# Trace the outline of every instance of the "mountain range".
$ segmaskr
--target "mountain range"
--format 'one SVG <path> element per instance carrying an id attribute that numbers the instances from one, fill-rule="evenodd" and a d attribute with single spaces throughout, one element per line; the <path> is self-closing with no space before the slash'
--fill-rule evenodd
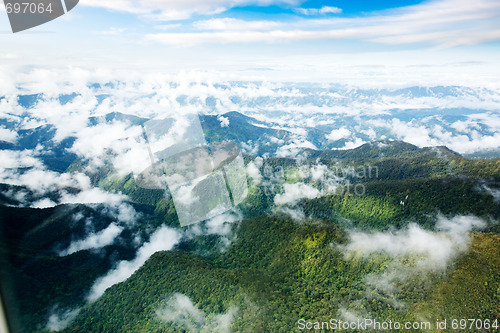
<path id="1" fill-rule="evenodd" d="M 17 132 L 16 140 L 0 142 L 0 152 L 4 158 L 0 191 L 0 221 L 2 294 L 8 308 L 14 332 L 62 331 L 67 332 L 287 332 L 296 330 L 298 319 L 323 322 L 338 319 L 369 318 L 402 322 L 460 318 L 480 318 L 498 323 L 500 304 L 500 242 L 498 222 L 500 215 L 500 159 L 467 158 L 443 146 L 422 147 L 399 140 L 382 139 L 363 143 L 352 149 L 338 149 L 338 143 L 327 138 L 335 128 L 324 125 L 301 131 L 276 122 L 251 117 L 234 111 L 220 115 L 199 115 L 207 143 L 227 141 L 238 143 L 243 153 L 249 188 L 246 200 L 232 210 L 202 223 L 180 228 L 170 191 L 142 189 L 135 182 L 136 173 L 118 168 L 119 152 L 128 152 L 102 142 L 106 149 L 82 155 L 81 135 L 58 137 L 59 128 L 48 124 L 20 130 L 16 122 L 0 118 L 2 127 Z M 118 129 L 139 127 L 150 119 L 116 112 L 85 119 L 90 134 L 105 125 L 125 124 Z M 415 96 L 457 94 L 461 91 L 412 88 L 396 93 Z M 34 105 L 40 96 L 25 96 L 19 100 L 26 108 Z M 125 137 L 117 136 L 119 143 L 128 142 Z"/>

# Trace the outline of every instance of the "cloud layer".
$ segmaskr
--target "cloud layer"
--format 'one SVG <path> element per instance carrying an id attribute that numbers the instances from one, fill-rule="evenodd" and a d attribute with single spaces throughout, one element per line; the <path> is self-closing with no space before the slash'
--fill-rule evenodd
<path id="1" fill-rule="evenodd" d="M 347 85 L 329 84 L 325 85 L 289 83 L 255 82 L 235 82 L 222 79 L 207 73 L 195 72 L 176 75 L 139 75 L 133 72 L 114 75 L 76 69 L 65 74 L 55 71 L 34 70 L 28 76 L 10 77 L 14 85 L 22 87 L 23 94 L 39 94 L 34 104 L 27 106 L 18 101 L 18 92 L 7 93 L 0 103 L 0 119 L 9 123 L 0 125 L 0 133 L 8 141 L 15 142 L 19 139 L 16 131 L 33 129 L 43 125 L 55 128 L 56 133 L 53 139 L 57 144 L 70 137 L 77 138 L 69 151 L 91 161 L 88 167 L 99 167 L 109 160 L 120 173 L 139 173 L 149 166 L 150 160 L 141 127 L 131 118 L 104 119 L 105 114 L 120 113 L 147 118 L 160 118 L 190 113 L 222 114 L 231 111 L 239 111 L 267 123 L 270 128 L 290 131 L 290 139 L 286 143 L 277 138 L 269 138 L 269 143 L 279 145 L 278 156 L 293 156 L 303 148 L 319 148 L 312 131 L 321 126 L 324 133 L 320 139 L 334 148 L 353 148 L 371 140 L 398 139 L 420 146 L 444 145 L 461 153 L 469 153 L 485 149 L 497 149 L 500 145 L 500 90 L 459 86 L 439 87 L 408 87 L 400 89 L 364 89 Z M 13 158 L 20 165 L 35 165 L 34 157 L 46 154 L 42 146 L 23 152 L 2 152 L 4 156 L 1 163 L 4 168 L 13 168 Z M 241 147 L 248 153 L 254 153 L 262 143 L 246 142 Z M 222 128 L 230 127 L 229 117 L 218 117 Z"/>

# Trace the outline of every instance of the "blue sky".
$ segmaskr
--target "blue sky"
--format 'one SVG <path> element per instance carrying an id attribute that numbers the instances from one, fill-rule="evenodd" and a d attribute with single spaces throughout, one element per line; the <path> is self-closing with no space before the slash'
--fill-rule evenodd
<path id="1" fill-rule="evenodd" d="M 2 45 L 0 61 L 11 70 L 15 66 L 56 66 L 61 63 L 79 66 L 176 72 L 180 70 L 211 70 L 258 75 L 251 70 L 269 69 L 269 75 L 281 80 L 323 80 L 334 75 L 360 75 L 354 69 L 350 72 L 345 68 L 384 68 L 395 76 L 407 68 L 441 66 L 441 71 L 427 70 L 433 75 L 440 76 L 444 67 L 448 67 L 447 75 L 451 76 L 457 71 L 456 64 L 461 64 L 460 72 L 481 76 L 496 75 L 499 67 L 500 15 L 500 2 L 496 0 L 478 0 L 473 2 L 460 0 L 400 1 L 375 1 L 225 0 L 81 0 L 79 5 L 68 14 L 47 24 L 22 33 L 12 34 L 5 11 L 0 12 L 0 41 Z"/>
<path id="2" fill-rule="evenodd" d="M 291 5 L 252 6 L 246 6 L 236 7 L 229 10 L 228 13 L 236 15 L 243 15 L 247 17 L 255 16 L 279 14 L 298 14 L 293 9 L 302 8 L 307 8 L 320 9 L 325 6 L 341 8 L 344 16 L 348 16 L 364 14 L 370 12 L 413 5 L 423 2 L 418 0 L 410 1 L 396 1 L 392 0 L 376 1 L 348 1 L 344 0 L 334 1 L 321 1 L 316 0 L 312 1 L 306 1 L 297 6 Z"/>

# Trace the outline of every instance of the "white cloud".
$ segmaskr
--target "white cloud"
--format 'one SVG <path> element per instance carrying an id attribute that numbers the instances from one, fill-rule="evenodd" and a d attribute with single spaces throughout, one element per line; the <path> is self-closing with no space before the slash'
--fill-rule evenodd
<path id="1" fill-rule="evenodd" d="M 18 137 L 17 132 L 9 130 L 3 126 L 0 126 L 0 141 L 5 141 L 13 143 L 15 143 Z"/>
<path id="2" fill-rule="evenodd" d="M 104 247 L 113 243 L 115 239 L 123 230 L 123 228 L 116 225 L 117 224 L 112 223 L 106 228 L 98 233 L 92 234 L 81 240 L 75 241 L 70 244 L 69 248 L 59 253 L 60 256 L 66 256 L 82 250 L 97 249 Z"/>
<path id="3" fill-rule="evenodd" d="M 323 6 L 319 11 L 320 14 L 335 13 L 342 13 L 342 9 L 337 7 L 325 6 Z"/>
<path id="4" fill-rule="evenodd" d="M 275 195 L 274 202 L 278 206 L 287 204 L 289 209 L 296 204 L 299 199 L 312 199 L 329 194 L 336 193 L 341 185 L 348 185 L 345 178 L 347 174 L 357 178 L 376 177 L 369 167 L 354 169 L 353 167 L 349 168 L 345 168 L 340 164 L 330 167 L 318 162 L 314 164 L 304 163 L 303 159 L 307 158 L 305 154 L 298 157 L 296 161 L 298 168 L 287 168 L 287 170 L 274 169 L 268 165 L 264 166 L 260 189 L 269 194 Z M 297 220 L 302 219 L 300 209 L 301 208 L 293 207 L 294 211 L 281 207 L 274 207 L 275 211 L 282 212 L 290 215 Z M 298 182 L 292 184 L 286 183 L 286 179 L 293 179 Z"/>
<path id="5" fill-rule="evenodd" d="M 34 107 L 29 111 L 33 116 L 33 118 L 41 120 L 48 124 L 54 125 L 57 129 L 55 140 L 59 141 L 68 136 L 86 127 L 90 114 L 89 110 L 93 110 L 97 104 L 96 96 L 91 95 L 77 96 L 69 103 L 62 105 L 56 97 L 63 93 L 69 86 L 66 84 L 59 84 L 54 81 L 56 74 L 51 75 L 40 75 L 42 76 L 36 85 L 40 90 L 37 92 L 47 94 L 46 98 L 40 99 Z M 47 85 L 39 88 L 38 84 Z"/>
<path id="6" fill-rule="evenodd" d="M 162 30 L 169 30 L 178 28 L 182 26 L 180 23 L 175 23 L 177 24 L 169 24 L 157 25 L 156 24 L 155 29 Z"/>
<path id="7" fill-rule="evenodd" d="M 86 299 L 91 302 L 97 300 L 110 287 L 127 279 L 137 270 L 155 253 L 159 251 L 166 251 L 170 250 L 179 242 L 181 235 L 178 231 L 164 226 L 162 226 L 152 234 L 149 242 L 143 244 L 141 248 L 137 251 L 136 258 L 130 261 L 121 261 L 117 263 L 116 267 L 106 274 L 95 281 Z"/>
<path id="8" fill-rule="evenodd" d="M 38 195 L 43 195 L 53 191 L 60 193 L 60 197 L 56 202 L 47 198 L 43 198 L 31 204 L 32 207 L 39 208 L 46 208 L 55 206 L 59 204 L 67 204 L 120 203 L 128 198 L 120 193 L 111 193 L 95 187 L 92 187 L 90 179 L 87 175 L 79 172 L 69 173 L 60 173 L 46 170 L 41 161 L 31 156 L 38 154 L 31 150 L 19 151 L 0 150 L 0 182 L 13 185 L 21 186 L 25 186 Z M 65 188 L 69 188 L 78 189 L 77 193 L 68 192 Z M 21 171 L 17 168 L 28 168 L 28 170 Z"/>
<path id="9" fill-rule="evenodd" d="M 500 202 L 500 189 L 494 189 L 489 187 L 485 185 L 483 185 L 483 189 L 487 191 L 487 193 L 488 193 L 493 197 L 496 202 Z"/>
<path id="10" fill-rule="evenodd" d="M 205 235 L 219 235 L 222 247 L 216 247 L 217 251 L 224 251 L 228 249 L 232 242 L 236 240 L 236 235 L 232 229 L 232 224 L 243 219 L 243 215 L 241 211 L 235 208 L 233 210 L 227 211 L 214 217 L 209 219 L 205 222 L 190 225 L 185 231 L 184 236 L 190 239 Z"/>
<path id="11" fill-rule="evenodd" d="M 182 294 L 174 294 L 171 298 L 167 300 L 164 307 L 156 310 L 157 317 L 166 322 L 173 322 L 182 326 L 189 331 L 199 331 L 201 326 L 204 325 L 205 319 L 205 314 L 193 304 L 189 297 Z"/>
<path id="12" fill-rule="evenodd" d="M 227 312 L 213 316 L 209 316 L 197 307 L 196 307 L 188 296 L 177 293 L 165 300 L 163 305 L 155 311 L 156 314 L 161 321 L 169 323 L 173 322 L 189 332 L 215 332 L 228 333 L 232 331 L 231 326 L 238 311 L 236 307 L 229 308 Z"/>
<path id="13" fill-rule="evenodd" d="M 437 232 L 425 230 L 415 224 L 410 224 L 407 229 L 404 229 L 393 232 L 372 232 L 350 231 L 350 241 L 347 245 L 340 247 L 348 256 L 359 255 L 367 258 L 374 253 L 384 253 L 389 255 L 394 258 L 401 258 L 405 256 L 412 255 L 416 256 L 417 260 L 417 265 L 420 269 L 434 271 L 445 270 L 452 261 L 459 255 L 465 252 L 468 248 L 470 240 L 468 233 L 475 228 L 483 229 L 487 224 L 482 220 L 476 217 L 470 216 L 457 216 L 450 219 L 440 216 L 436 225 Z"/>
<path id="14" fill-rule="evenodd" d="M 294 203 L 303 198 L 311 199 L 319 197 L 321 193 L 318 189 L 304 183 L 297 183 L 293 184 L 283 184 L 284 194 L 277 194 L 274 198 L 275 204 L 280 205 Z"/>
<path id="15" fill-rule="evenodd" d="M 2 174 L 3 175 L 7 176 L 7 173 L 5 169 L 23 168 L 34 167 L 42 167 L 42 163 L 37 158 L 33 157 L 36 153 L 32 150 L 15 151 L 7 150 L 0 150 L 0 178 Z"/>
<path id="16" fill-rule="evenodd" d="M 351 135 L 351 131 L 347 129 L 344 127 L 341 128 L 332 130 L 326 137 L 329 141 L 336 141 L 345 138 L 349 137 Z"/>
<path id="17" fill-rule="evenodd" d="M 188 207 L 197 203 L 201 202 L 201 200 L 194 190 L 198 184 L 208 177 L 204 176 L 196 179 L 188 183 L 180 184 L 181 181 L 177 180 L 173 180 L 174 177 L 167 177 L 167 182 L 176 183 L 180 185 L 176 186 L 171 186 L 170 190 L 175 199 L 180 205 L 184 205 Z M 177 208 L 178 210 L 181 208 Z"/>
<path id="18" fill-rule="evenodd" d="M 117 205 L 106 205 L 106 213 L 111 216 L 118 221 L 118 222 L 127 226 L 133 226 L 142 215 L 136 211 L 132 205 L 125 203 L 121 203 Z"/>
<path id="19" fill-rule="evenodd" d="M 67 192 L 63 191 L 61 196 L 60 203 L 63 204 L 83 204 L 106 203 L 119 203 L 128 198 L 121 194 L 117 194 L 104 191 L 98 188 L 88 188 L 90 189 L 85 189 L 76 194 L 71 194 Z"/>
<path id="20" fill-rule="evenodd" d="M 328 167 L 328 166 L 321 164 L 318 164 L 311 166 L 310 171 L 312 179 L 312 180 L 316 181 L 320 180 L 324 180 L 326 175 L 329 175 L 330 171 Z"/>
<path id="21" fill-rule="evenodd" d="M 58 311 L 57 307 L 53 308 L 49 317 L 46 327 L 49 331 L 57 332 L 63 330 L 68 327 L 71 322 L 76 318 L 80 311 L 80 309 L 76 309 L 64 311 L 65 312 Z"/>
<path id="22" fill-rule="evenodd" d="M 212 15 L 220 13 L 237 6 L 254 5 L 288 4 L 295 5 L 299 2 L 296 0 L 205 0 L 196 0 L 182 1 L 172 0 L 168 1 L 152 0 L 139 0 L 135 1 L 129 0 L 86 0 L 82 5 L 105 8 L 108 9 L 142 15 L 154 20 L 180 20 L 189 18 L 194 15 Z"/>
<path id="23" fill-rule="evenodd" d="M 482 220 L 473 216 L 457 216 L 453 218 L 447 218 L 439 216 L 436 226 L 436 231 L 425 230 L 415 224 L 410 224 L 407 228 L 391 232 L 372 232 L 350 231 L 350 242 L 338 248 L 345 253 L 346 258 L 362 257 L 368 260 L 373 255 L 381 254 L 386 255 L 390 258 L 385 264 L 381 271 L 369 274 L 364 279 L 366 289 L 363 298 L 352 302 L 351 306 L 362 310 L 366 307 L 362 305 L 364 301 L 376 298 L 388 303 L 397 308 L 404 307 L 404 303 L 398 299 L 401 284 L 409 280 L 428 279 L 428 272 L 445 272 L 455 259 L 468 251 L 471 240 L 468 233 L 474 229 L 483 229 L 487 224 Z"/>
<path id="24" fill-rule="evenodd" d="M 281 145 L 285 142 L 284 141 L 283 139 L 279 139 L 275 137 L 270 137 L 269 141 L 272 143 L 279 144 L 277 145 Z"/>
<path id="25" fill-rule="evenodd" d="M 219 215 L 208 220 L 205 226 L 206 229 L 202 232 L 205 234 L 217 234 L 225 236 L 229 235 L 231 231 L 231 224 L 235 222 L 243 220 L 242 212 L 234 210 Z"/>
<path id="26" fill-rule="evenodd" d="M 252 30 L 267 30 L 276 27 L 280 26 L 280 22 L 268 21 L 247 21 L 231 18 L 218 18 L 202 21 L 197 21 L 193 23 L 194 27 L 200 30 L 235 30 L 239 31 Z"/>
<path id="27" fill-rule="evenodd" d="M 151 34 L 147 36 L 148 40 L 181 46 L 189 46 L 198 44 L 243 43 L 267 42 L 274 43 L 306 40 L 339 39 L 359 39 L 386 44 L 405 44 L 425 42 L 443 47 L 451 47 L 461 45 L 473 45 L 500 40 L 500 28 L 496 22 L 500 12 L 500 4 L 493 0 L 479 0 L 473 7 L 466 0 L 439 0 L 416 5 L 378 12 L 363 17 L 345 18 L 306 19 L 283 23 L 278 27 L 273 28 L 272 22 L 248 23 L 249 27 L 244 30 L 241 29 L 242 24 L 225 24 L 220 19 L 211 26 L 221 27 L 222 32 L 203 32 L 160 34 Z M 313 15 L 340 12 L 337 7 L 324 7 L 320 9 L 298 9 L 302 14 Z M 268 26 L 267 31 L 262 31 L 262 27 Z M 209 27 L 209 23 L 200 26 Z"/>
<path id="28" fill-rule="evenodd" d="M 12 162 L 9 158 L 14 157 L 19 158 L 17 167 L 21 168 L 26 167 L 35 167 L 21 173 L 18 169 L 0 169 L 0 181 L 3 183 L 27 187 L 34 192 L 39 194 L 57 190 L 66 187 L 73 187 L 79 189 L 90 189 L 90 179 L 85 175 L 81 173 L 59 173 L 45 170 L 40 161 L 30 156 L 26 155 L 26 151 L 22 152 L 15 152 L 0 150 L 0 156 L 8 157 L 4 160 L 0 159 L 0 163 L 8 164 Z"/>
<path id="29" fill-rule="evenodd" d="M 276 152 L 276 156 L 281 157 L 296 157 L 298 153 L 304 149 L 312 149 L 317 150 L 318 148 L 312 143 L 304 138 L 296 137 L 298 138 L 293 139 L 292 142 L 286 145 L 279 146 Z"/>
<path id="30" fill-rule="evenodd" d="M 298 207 L 299 208 L 295 208 L 285 207 L 282 206 L 277 208 L 274 211 L 278 213 L 282 213 L 290 216 L 293 220 L 297 222 L 301 222 L 305 220 L 306 217 L 304 212 L 302 208 Z"/>
<path id="31" fill-rule="evenodd" d="M 45 199 L 42 199 L 32 203 L 31 206 L 33 208 L 37 208 L 41 209 L 54 207 L 57 206 L 57 203 L 47 198 L 43 198 Z"/>
<path id="32" fill-rule="evenodd" d="M 110 159 L 119 173 L 124 174 L 131 172 L 140 173 L 150 165 L 151 161 L 149 157 L 146 143 L 143 137 L 142 129 L 138 126 L 132 126 L 124 122 L 115 121 L 111 123 L 100 123 L 95 126 L 83 127 L 73 134 L 77 138 L 71 149 L 74 152 L 80 156 L 94 161 L 97 165 L 102 164 L 103 159 Z"/>
<path id="33" fill-rule="evenodd" d="M 346 143 L 341 149 L 353 149 L 358 147 L 366 143 L 365 141 L 359 138 L 357 138 L 353 141 L 347 142 Z"/>
<path id="34" fill-rule="evenodd" d="M 316 8 L 297 8 L 294 10 L 298 13 L 305 15 L 309 15 L 328 14 L 337 14 L 342 13 L 342 9 L 337 7 L 326 6 L 322 6 L 324 7 L 318 9 Z"/>
<path id="35" fill-rule="evenodd" d="M 246 170 L 248 176 L 252 179 L 255 184 L 259 184 L 262 180 L 262 176 L 260 172 L 260 168 L 261 168 L 263 164 L 263 160 L 261 157 L 257 157 L 252 161 L 248 163 Z"/>
<path id="36" fill-rule="evenodd" d="M 87 123 L 87 117 L 116 112 L 147 117 L 156 117 L 189 112 L 214 113 L 204 100 L 210 97 L 217 100 L 219 112 L 234 110 L 246 113 L 263 121 L 274 122 L 267 127 L 295 132 L 297 136 L 285 143 L 276 138 L 269 141 L 280 144 L 279 156 L 293 156 L 303 148 L 316 148 L 313 144 L 304 138 L 308 129 L 304 130 L 304 126 L 329 125 L 341 115 L 369 116 L 365 123 L 360 119 L 360 126 L 354 128 L 344 125 L 326 134 L 332 139 L 359 132 L 375 138 L 379 129 L 386 134 L 389 129 L 390 139 L 400 139 L 420 146 L 445 145 L 461 153 L 499 147 L 500 119 L 496 112 L 500 107 L 499 89 L 448 87 L 443 94 L 410 95 L 404 92 L 398 93 L 380 91 L 372 93 L 347 86 L 334 87 L 329 85 L 305 91 L 300 85 L 266 82 L 245 82 L 234 84 L 211 73 L 197 72 L 182 73 L 178 75 L 104 74 L 74 68 L 64 76 L 63 71 L 44 72 L 39 70 L 8 78 L 27 94 L 40 93 L 46 95 L 33 110 L 18 107 L 16 95 L 0 100 L 0 112 L 9 116 L 10 120 L 19 122 L 18 127 L 24 129 L 43 124 L 53 124 L 57 129 L 56 141 L 73 134 L 77 139 L 72 150 L 82 158 L 92 160 L 92 166 L 102 165 L 108 159 L 120 173 L 140 173 L 151 164 L 141 128 L 122 121 L 106 122 L 102 121 L 91 127 Z M 415 120 L 385 120 L 374 118 L 377 114 L 391 115 L 393 111 L 399 109 L 413 112 L 418 118 L 418 111 L 435 108 L 439 110 L 463 108 L 491 110 L 457 122 L 450 128 L 438 127 Z M 68 92 L 75 91 L 82 96 L 63 106 L 58 101 L 59 92 Z M 246 153 L 255 154 L 261 147 L 257 141 L 241 145 Z M 94 81 L 100 83 L 119 81 L 117 85 L 90 89 L 86 85 Z M 362 143 L 361 139 L 346 137 L 350 140 L 345 148 L 352 148 Z M 162 144 L 174 142 L 177 134 L 172 131 Z M 474 134 L 481 128 L 477 126 L 487 126 L 491 133 Z M 281 117 L 271 117 L 274 111 L 283 112 Z M 106 94 L 105 100 L 99 103 L 97 97 Z M 32 151 L 32 156 L 24 156 L 25 160 L 41 153 Z M 178 102 L 182 96 L 186 100 L 185 104 Z M 24 119 L 15 115 L 28 114 Z M 465 131 L 451 133 L 453 129 Z"/>
<path id="37" fill-rule="evenodd" d="M 221 128 L 228 127 L 229 125 L 229 118 L 221 116 L 218 116 L 217 119 L 220 123 Z"/>
<path id="38" fill-rule="evenodd" d="M 362 130 L 359 132 L 366 135 L 372 140 L 375 140 L 377 136 L 377 135 L 376 131 L 372 128 L 368 128 L 370 129 Z"/>
<path id="39" fill-rule="evenodd" d="M 104 205 L 100 205 L 98 206 L 101 213 L 111 217 L 114 221 L 104 229 L 98 232 L 94 232 L 93 224 L 89 219 L 86 224 L 88 234 L 85 238 L 77 240 L 73 240 L 67 249 L 58 252 L 59 256 L 65 256 L 70 255 L 78 251 L 84 250 L 99 249 L 112 244 L 125 228 L 134 226 L 140 217 L 141 215 L 129 204 L 122 202 L 112 202 L 108 200 L 103 200 Z M 85 215 L 78 213 L 72 217 L 74 221 L 79 221 L 83 219 Z M 49 200 L 49 202 L 44 206 L 49 207 L 57 205 Z M 45 199 L 38 203 L 38 206 L 43 205 Z"/>
<path id="40" fill-rule="evenodd" d="M 442 145 L 460 153 L 469 153 L 482 150 L 496 149 L 500 147 L 500 127 L 492 127 L 494 133 L 478 135 L 478 132 L 472 129 L 471 126 L 475 127 L 474 123 L 471 119 L 467 122 L 456 122 L 451 125 L 462 132 L 466 131 L 468 134 L 454 134 L 448 131 L 439 125 L 428 125 L 411 121 L 407 122 L 395 119 L 389 122 L 370 122 L 387 128 L 395 134 L 396 138 L 421 147 Z M 488 118 L 494 123 L 495 121 L 495 115 Z"/>
<path id="41" fill-rule="evenodd" d="M 243 152 L 249 155 L 257 155 L 257 154 L 259 150 L 259 144 L 260 143 L 256 142 L 255 143 L 250 140 L 246 142 L 247 143 L 243 142 L 241 143 L 241 147 Z"/>

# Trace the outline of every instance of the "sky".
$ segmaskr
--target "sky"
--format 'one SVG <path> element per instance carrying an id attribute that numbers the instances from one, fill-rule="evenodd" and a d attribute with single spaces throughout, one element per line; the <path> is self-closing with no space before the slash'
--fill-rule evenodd
<path id="1" fill-rule="evenodd" d="M 81 0 L 78 6 L 61 18 L 27 31 L 12 34 L 4 7 L 0 11 L 1 71 L 21 72 L 34 67 L 62 68 L 77 67 L 172 73 L 183 71 L 212 71 L 236 79 L 258 80 L 263 78 L 284 81 L 317 81 L 362 83 L 372 79 L 385 84 L 414 83 L 495 86 L 500 70 L 500 2 L 496 0 L 480 0 L 472 2 L 461 0 L 403 1 L 344 1 L 256 0 L 165 0 Z"/>

